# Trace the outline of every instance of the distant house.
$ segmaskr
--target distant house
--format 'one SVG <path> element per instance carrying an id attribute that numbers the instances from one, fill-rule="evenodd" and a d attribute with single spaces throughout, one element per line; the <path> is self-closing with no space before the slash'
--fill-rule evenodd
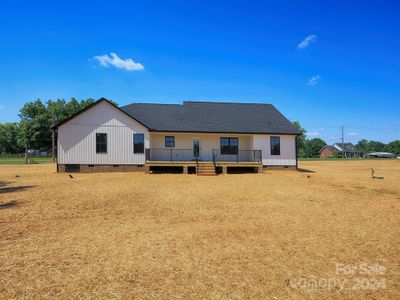
<path id="1" fill-rule="evenodd" d="M 363 157 L 364 154 L 363 151 L 358 148 L 351 143 L 334 143 L 336 144 L 330 146 L 328 145 L 324 146 L 320 151 L 320 157 L 323 158 L 342 156 L 342 152 L 344 157 L 348 158 L 357 157 Z"/>
<path id="2" fill-rule="evenodd" d="M 57 171 L 62 172 L 121 171 L 148 171 L 162 167 L 179 168 L 185 172 L 193 172 L 199 174 L 215 174 L 219 172 L 226 173 L 228 169 L 237 167 L 254 168 L 258 171 L 265 167 L 297 168 L 296 140 L 300 132 L 271 104 L 199 102 L 185 102 L 181 104 L 131 104 L 120 108 L 103 98 L 53 127 L 57 132 Z"/>

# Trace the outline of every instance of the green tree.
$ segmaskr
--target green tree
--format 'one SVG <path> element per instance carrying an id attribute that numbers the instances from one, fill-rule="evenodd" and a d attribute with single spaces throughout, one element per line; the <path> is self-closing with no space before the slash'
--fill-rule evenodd
<path id="1" fill-rule="evenodd" d="M 19 144 L 23 145 L 24 148 L 31 149 L 50 149 L 51 147 L 52 134 L 51 127 L 53 124 L 53 116 L 54 118 L 54 123 L 60 122 L 75 114 L 82 109 L 93 103 L 93 99 L 87 99 L 79 101 L 73 98 L 67 102 L 63 99 L 49 100 L 44 104 L 39 98 L 35 101 L 26 103 L 21 109 L 19 114 L 20 118 Z"/>
<path id="2" fill-rule="evenodd" d="M 367 152 L 381 152 L 386 150 L 386 146 L 385 144 L 378 141 L 368 141 L 368 143 L 365 150 Z"/>
<path id="3" fill-rule="evenodd" d="M 306 157 L 319 157 L 319 153 L 320 151 L 326 144 L 322 139 L 318 138 L 314 138 L 310 140 L 306 140 L 305 145 L 305 153 Z"/>
<path id="4" fill-rule="evenodd" d="M 301 132 L 301 133 L 302 134 L 297 137 L 298 157 L 304 157 L 306 156 L 305 149 L 306 135 L 307 131 L 302 127 L 299 121 L 295 121 L 291 123 Z"/>
<path id="5" fill-rule="evenodd" d="M 20 148 L 18 142 L 19 127 L 17 123 L 3 123 L 5 124 L 0 124 L 0 153 L 17 153 L 22 152 L 21 146 Z"/>
<path id="6" fill-rule="evenodd" d="M 386 151 L 391 153 L 400 154 L 400 140 L 396 140 L 391 142 L 386 145 L 385 150 Z"/>
<path id="7" fill-rule="evenodd" d="M 355 146 L 360 149 L 364 151 L 366 151 L 368 143 L 368 140 L 364 139 L 363 139 L 359 141 L 358 142 Z"/>
<path id="8" fill-rule="evenodd" d="M 51 132 L 50 128 L 51 124 L 51 115 L 47 108 L 45 104 L 43 104 L 39 98 L 35 101 L 26 103 L 20 110 L 19 116 L 21 120 L 20 122 L 19 143 L 27 149 L 39 149 L 48 148 L 51 143 Z"/>

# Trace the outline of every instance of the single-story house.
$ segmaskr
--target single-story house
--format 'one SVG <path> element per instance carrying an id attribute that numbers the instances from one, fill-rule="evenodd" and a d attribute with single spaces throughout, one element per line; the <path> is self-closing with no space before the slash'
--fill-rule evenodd
<path id="1" fill-rule="evenodd" d="M 297 168 L 297 136 L 301 133 L 272 104 L 264 104 L 209 102 L 198 102 L 186 101 L 181 104 L 152 104 L 136 103 L 121 107 L 116 106 L 106 99 L 102 98 L 52 128 L 57 132 L 57 171 L 62 172 L 118 171 L 150 171 L 158 167 L 171 167 L 180 168 L 185 172 L 213 175 L 217 172 L 226 172 L 229 168 L 240 167 L 253 168 L 258 172 L 264 167 Z"/>
<path id="2" fill-rule="evenodd" d="M 351 143 L 335 143 L 335 144 L 331 146 L 327 145 L 322 148 L 319 153 L 321 158 L 325 158 L 343 155 L 346 158 L 359 157 L 363 157 L 363 151 L 359 149 Z"/>

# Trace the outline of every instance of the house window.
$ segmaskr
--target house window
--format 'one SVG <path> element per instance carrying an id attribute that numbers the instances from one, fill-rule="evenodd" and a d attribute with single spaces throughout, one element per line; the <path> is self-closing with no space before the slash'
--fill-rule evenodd
<path id="1" fill-rule="evenodd" d="M 144 134 L 134 134 L 133 137 L 134 149 L 134 153 L 144 153 Z"/>
<path id="2" fill-rule="evenodd" d="M 229 155 L 237 155 L 238 153 L 238 138 L 234 137 L 233 138 L 221 137 L 220 140 L 220 150 L 222 155 L 226 154 Z"/>
<path id="3" fill-rule="evenodd" d="M 280 137 L 273 136 L 272 135 L 270 139 L 271 149 L 271 155 L 280 155 Z"/>
<path id="4" fill-rule="evenodd" d="M 96 153 L 107 153 L 107 134 L 105 133 L 96 133 Z"/>
<path id="5" fill-rule="evenodd" d="M 173 136 L 165 136 L 165 147 L 175 147 L 175 137 Z"/>

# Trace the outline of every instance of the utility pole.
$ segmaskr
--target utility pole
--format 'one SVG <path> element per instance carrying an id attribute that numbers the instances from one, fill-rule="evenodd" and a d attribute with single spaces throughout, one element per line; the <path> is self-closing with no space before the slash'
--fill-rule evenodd
<path id="1" fill-rule="evenodd" d="M 52 159 L 54 163 L 55 161 L 55 131 L 52 127 Z M 55 119 L 54 108 L 52 111 L 52 126 L 56 125 L 55 124 Z"/>
<path id="2" fill-rule="evenodd" d="M 342 151 L 342 158 L 344 158 L 344 127 L 342 124 L 341 129 L 341 135 Z"/>

